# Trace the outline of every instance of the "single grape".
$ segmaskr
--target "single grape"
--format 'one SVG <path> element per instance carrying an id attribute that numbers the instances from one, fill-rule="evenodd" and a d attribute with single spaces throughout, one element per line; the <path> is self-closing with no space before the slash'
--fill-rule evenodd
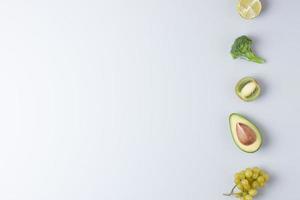
<path id="1" fill-rule="evenodd" d="M 265 186 L 265 182 L 259 182 L 260 187 L 264 187 Z"/>
<path id="2" fill-rule="evenodd" d="M 261 171 L 260 175 L 264 177 L 265 181 L 268 181 L 269 180 L 269 176 L 265 171 Z"/>
<path id="3" fill-rule="evenodd" d="M 257 179 L 258 182 L 260 183 L 264 183 L 265 181 L 264 177 L 263 176 L 259 176 Z"/>
<path id="4" fill-rule="evenodd" d="M 240 178 L 240 173 L 236 173 L 234 176 L 235 179 Z"/>
<path id="5" fill-rule="evenodd" d="M 237 192 L 239 193 L 235 193 L 234 196 L 238 198 L 243 197 L 243 193 L 241 192 Z"/>
<path id="6" fill-rule="evenodd" d="M 255 181 L 259 176 L 259 174 L 255 172 L 254 172 L 252 176 L 252 177 Z"/>
<path id="7" fill-rule="evenodd" d="M 248 191 L 250 189 L 250 185 L 247 179 L 243 179 L 241 182 L 242 185 L 244 190 Z"/>
<path id="8" fill-rule="evenodd" d="M 251 188 L 250 184 L 245 185 L 243 186 L 246 191 L 249 191 Z"/>
<path id="9" fill-rule="evenodd" d="M 239 184 L 240 182 L 240 178 L 235 178 L 234 181 L 235 184 Z"/>
<path id="10" fill-rule="evenodd" d="M 237 188 L 241 191 L 245 190 L 244 189 L 243 185 L 241 184 L 237 184 Z"/>
<path id="11" fill-rule="evenodd" d="M 240 179 L 245 179 L 245 173 L 246 172 L 242 171 L 240 173 Z"/>
<path id="12" fill-rule="evenodd" d="M 259 173 L 260 171 L 261 170 L 257 167 L 255 167 L 252 169 L 254 173 Z"/>
<path id="13" fill-rule="evenodd" d="M 243 185 L 248 185 L 249 183 L 247 179 L 242 179 L 241 182 L 242 185 L 245 186 Z"/>
<path id="14" fill-rule="evenodd" d="M 253 197 L 257 195 L 257 190 L 256 189 L 253 189 L 249 190 L 248 194 L 249 192 L 249 196 L 250 195 Z"/>
<path id="15" fill-rule="evenodd" d="M 251 169 L 247 169 L 245 172 L 246 179 L 247 178 L 251 178 L 253 174 L 252 170 Z"/>
<path id="16" fill-rule="evenodd" d="M 266 172 L 264 170 L 260 170 L 260 175 L 262 175 Z"/>
<path id="17" fill-rule="evenodd" d="M 263 176 L 266 182 L 269 181 L 269 175 L 268 174 L 264 174 Z"/>
<path id="18" fill-rule="evenodd" d="M 253 199 L 251 195 L 247 195 L 243 198 L 246 200 L 253 200 Z"/>
<path id="19" fill-rule="evenodd" d="M 256 181 L 255 180 L 252 184 L 252 188 L 255 189 L 259 188 L 260 186 L 258 182 Z"/>

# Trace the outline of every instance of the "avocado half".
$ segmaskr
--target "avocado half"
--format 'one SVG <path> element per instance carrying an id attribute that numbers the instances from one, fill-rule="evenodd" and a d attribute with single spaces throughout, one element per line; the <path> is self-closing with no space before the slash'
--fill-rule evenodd
<path id="1" fill-rule="evenodd" d="M 243 116 L 239 114 L 235 113 L 232 113 L 229 118 L 230 128 L 232 137 L 235 143 L 238 147 L 240 149 L 245 152 L 249 153 L 253 153 L 259 150 L 262 144 L 263 140 L 260 132 L 258 128 L 251 122 Z"/>

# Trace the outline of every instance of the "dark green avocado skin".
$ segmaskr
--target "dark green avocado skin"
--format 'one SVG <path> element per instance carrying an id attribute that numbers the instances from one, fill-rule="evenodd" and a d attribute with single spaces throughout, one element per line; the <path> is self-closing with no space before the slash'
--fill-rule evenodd
<path id="1" fill-rule="evenodd" d="M 248 120 L 246 121 L 251 121 L 249 120 L 245 117 L 238 113 L 232 113 L 231 115 L 230 113 L 229 120 L 229 125 L 231 133 L 231 136 L 233 140 L 235 145 L 242 151 L 246 153 L 254 153 L 258 151 L 261 147 L 263 143 L 263 139 L 261 136 L 261 143 L 259 147 L 254 151 L 247 151 L 241 148 L 235 141 L 233 137 L 230 120 L 233 115 L 235 115 L 239 117 Z M 257 127 L 256 128 L 259 130 Z"/>

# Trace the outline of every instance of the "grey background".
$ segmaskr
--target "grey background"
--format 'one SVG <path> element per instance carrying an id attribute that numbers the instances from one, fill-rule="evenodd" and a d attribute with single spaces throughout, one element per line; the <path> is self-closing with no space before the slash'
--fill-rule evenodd
<path id="1" fill-rule="evenodd" d="M 7 200 L 173 200 L 229 199 L 220 195 L 232 188 L 234 172 L 250 166 L 260 166 L 269 171 L 272 180 L 257 199 L 299 199 L 299 139 L 300 83 L 299 38 L 300 32 L 299 1 L 263 0 L 264 9 L 260 17 L 251 21 L 242 20 L 235 11 L 236 1 L 173 0 L 41 0 L 11 0 L 0 2 L 0 134 L 0 198 Z M 235 147 L 230 137 L 227 117 L 232 112 L 238 112 L 249 117 L 261 128 L 265 141 L 263 148 L 253 155 L 243 153 Z M 255 39 L 255 51 L 267 60 L 267 64 L 259 65 L 240 60 L 232 60 L 228 53 L 233 40 L 245 33 Z M 263 94 L 259 100 L 252 103 L 243 103 L 234 94 L 233 87 L 240 78 L 249 75 L 256 77 L 262 84 Z"/>

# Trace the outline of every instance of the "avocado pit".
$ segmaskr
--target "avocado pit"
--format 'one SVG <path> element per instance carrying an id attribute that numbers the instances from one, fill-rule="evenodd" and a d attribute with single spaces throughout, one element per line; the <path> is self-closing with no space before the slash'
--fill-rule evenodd
<path id="1" fill-rule="evenodd" d="M 242 123 L 237 123 L 236 126 L 236 131 L 238 139 L 242 144 L 248 146 L 252 144 L 256 141 L 256 135 L 254 131 L 248 126 Z"/>

